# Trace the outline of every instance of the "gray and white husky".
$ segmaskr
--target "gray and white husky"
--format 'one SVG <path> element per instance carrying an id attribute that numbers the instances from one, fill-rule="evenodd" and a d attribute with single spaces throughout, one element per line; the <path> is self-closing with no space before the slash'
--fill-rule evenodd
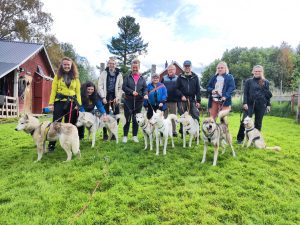
<path id="1" fill-rule="evenodd" d="M 67 154 L 67 160 L 65 161 L 70 161 L 72 158 L 72 153 L 80 156 L 80 145 L 77 127 L 69 123 L 65 123 L 55 122 L 52 123 L 48 121 L 41 122 L 36 118 L 30 115 L 26 114 L 20 118 L 17 126 L 15 129 L 17 132 L 22 130 L 27 133 L 30 133 L 37 147 L 38 158 L 37 158 L 36 162 L 41 160 L 43 153 L 47 152 L 45 145 L 47 141 L 55 141 L 59 140 L 61 146 Z"/>

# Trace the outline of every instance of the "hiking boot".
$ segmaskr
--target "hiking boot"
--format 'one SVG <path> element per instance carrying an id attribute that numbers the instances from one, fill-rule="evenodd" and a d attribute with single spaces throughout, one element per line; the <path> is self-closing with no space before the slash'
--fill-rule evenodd
<path id="1" fill-rule="evenodd" d="M 237 142 L 235 143 L 239 144 L 243 144 L 243 141 L 241 140 L 237 140 Z"/>
<path id="2" fill-rule="evenodd" d="M 115 135 L 112 135 L 111 140 L 116 140 L 116 139 Z"/>
<path id="3" fill-rule="evenodd" d="M 49 143 L 48 147 L 48 151 L 49 153 L 53 153 L 55 149 L 55 144 L 53 144 Z"/>
<path id="4" fill-rule="evenodd" d="M 122 141 L 123 143 L 127 143 L 128 139 L 127 136 L 124 136 Z"/>
<path id="5" fill-rule="evenodd" d="M 178 135 L 178 133 L 177 132 L 173 132 L 173 137 L 177 137 Z"/>
<path id="6" fill-rule="evenodd" d="M 138 136 L 133 136 L 132 140 L 134 141 L 132 142 L 138 143 L 139 141 L 137 137 Z"/>

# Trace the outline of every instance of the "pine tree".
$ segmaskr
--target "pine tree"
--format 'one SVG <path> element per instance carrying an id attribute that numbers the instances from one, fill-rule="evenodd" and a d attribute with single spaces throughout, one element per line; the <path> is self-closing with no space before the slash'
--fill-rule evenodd
<path id="1" fill-rule="evenodd" d="M 119 19 L 118 23 L 117 23 L 120 30 L 118 37 L 112 37 L 111 43 L 107 45 L 109 52 L 116 56 L 116 57 L 120 62 L 121 69 L 124 75 L 128 71 L 128 67 L 133 59 L 139 55 L 147 52 L 148 43 L 144 43 L 144 42 L 141 36 L 140 29 L 140 25 L 136 22 L 134 17 L 126 16 Z"/>

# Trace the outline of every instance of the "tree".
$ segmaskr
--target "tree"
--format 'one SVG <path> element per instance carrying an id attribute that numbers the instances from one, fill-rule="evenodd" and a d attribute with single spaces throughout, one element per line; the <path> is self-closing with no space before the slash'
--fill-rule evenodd
<path id="1" fill-rule="evenodd" d="M 123 74 L 126 74 L 128 70 L 128 67 L 133 59 L 139 55 L 147 52 L 148 43 L 144 43 L 144 42 L 141 36 L 140 29 L 140 25 L 135 22 L 135 18 L 130 16 L 126 16 L 121 18 L 120 18 L 117 24 L 120 30 L 118 37 L 112 37 L 111 43 L 107 45 L 109 52 L 116 56 L 117 59 L 121 62 L 120 64 Z"/>
<path id="2" fill-rule="evenodd" d="M 0 38 L 4 39 L 15 40 L 31 41 L 40 38 L 44 34 L 49 31 L 53 20 L 50 14 L 43 11 L 42 10 L 43 3 L 39 0 L 0 0 Z"/>
<path id="3" fill-rule="evenodd" d="M 62 51 L 60 42 L 57 39 L 54 35 L 47 35 L 42 38 L 41 42 L 43 42 L 46 49 L 51 62 L 54 69 L 56 71 L 58 68 L 61 60 L 64 55 L 63 51 Z"/>

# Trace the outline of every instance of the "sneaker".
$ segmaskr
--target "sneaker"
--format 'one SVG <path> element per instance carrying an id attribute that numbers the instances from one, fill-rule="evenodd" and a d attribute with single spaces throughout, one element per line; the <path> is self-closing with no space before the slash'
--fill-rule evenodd
<path id="1" fill-rule="evenodd" d="M 113 135 L 112 134 L 111 140 L 116 140 L 116 137 Z"/>
<path id="2" fill-rule="evenodd" d="M 138 143 L 139 141 L 137 137 L 138 136 L 133 136 L 132 140 L 134 141 L 132 142 Z"/>
<path id="3" fill-rule="evenodd" d="M 126 137 L 128 136 L 124 136 L 122 141 L 123 143 L 127 143 L 128 138 Z"/>
<path id="4" fill-rule="evenodd" d="M 48 153 L 53 153 L 55 149 L 55 146 L 53 145 L 48 145 Z"/>
<path id="5" fill-rule="evenodd" d="M 237 140 L 237 144 L 242 144 L 244 142 L 241 140 Z"/>
<path id="6" fill-rule="evenodd" d="M 103 138 L 104 141 L 107 141 L 108 139 L 108 135 L 104 135 Z"/>

